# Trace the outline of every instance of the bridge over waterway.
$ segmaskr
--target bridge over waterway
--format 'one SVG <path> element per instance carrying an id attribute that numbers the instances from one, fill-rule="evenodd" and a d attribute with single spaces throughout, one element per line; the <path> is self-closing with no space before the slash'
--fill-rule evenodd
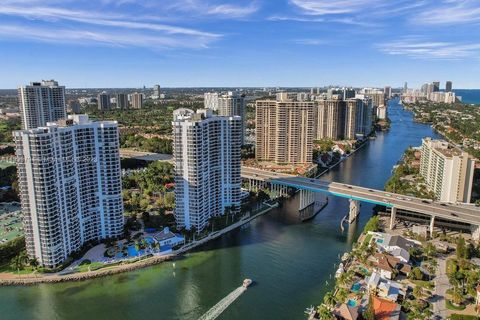
<path id="1" fill-rule="evenodd" d="M 241 175 L 243 179 L 248 180 L 250 184 L 258 184 L 267 185 L 271 188 L 286 187 L 294 188 L 303 191 L 300 195 L 301 208 L 305 202 L 302 198 L 313 198 L 307 195 L 312 192 L 320 192 L 325 194 L 349 199 L 350 205 L 349 222 L 353 222 L 359 213 L 359 202 L 366 202 L 381 205 L 390 208 L 391 215 L 390 228 L 393 228 L 396 217 L 397 210 L 403 210 L 421 214 L 430 217 L 430 232 L 433 232 L 434 223 L 436 218 L 448 221 L 459 222 L 471 225 L 471 229 L 474 239 L 480 241 L 480 208 L 469 204 L 449 204 L 392 193 L 374 189 L 341 183 L 325 181 L 318 179 L 309 178 L 267 171 L 259 169 L 243 166 L 241 170 Z"/>

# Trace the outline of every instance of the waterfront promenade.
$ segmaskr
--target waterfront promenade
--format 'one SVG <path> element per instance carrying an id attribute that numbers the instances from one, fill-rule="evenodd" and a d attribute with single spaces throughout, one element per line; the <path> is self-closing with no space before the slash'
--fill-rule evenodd
<path id="1" fill-rule="evenodd" d="M 166 261 L 174 259 L 178 256 L 186 253 L 226 234 L 248 223 L 262 215 L 268 212 L 272 209 L 278 207 L 278 203 L 270 204 L 264 203 L 265 206 L 251 216 L 245 216 L 239 221 L 221 230 L 213 232 L 202 238 L 188 243 L 183 246 L 179 249 L 167 254 L 157 254 L 129 259 L 126 259 L 115 265 L 105 267 L 95 271 L 90 271 L 73 273 L 69 272 L 61 271 L 57 273 L 45 274 L 36 273 L 28 274 L 0 273 L 0 286 L 23 285 L 32 285 L 42 283 L 53 283 L 60 282 L 77 281 L 107 276 L 130 271 L 154 265 Z"/>

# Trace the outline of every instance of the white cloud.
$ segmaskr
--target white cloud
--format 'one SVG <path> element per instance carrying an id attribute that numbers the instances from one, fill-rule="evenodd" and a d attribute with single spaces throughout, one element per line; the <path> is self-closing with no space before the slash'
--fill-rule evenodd
<path id="1" fill-rule="evenodd" d="M 311 45 L 313 46 L 322 45 L 326 43 L 324 40 L 320 39 L 312 39 L 306 38 L 304 39 L 294 39 L 292 42 L 303 45 Z"/>
<path id="2" fill-rule="evenodd" d="M 254 3 L 250 4 L 250 5 L 243 7 L 226 4 L 219 5 L 208 8 L 207 11 L 208 14 L 217 15 L 232 18 L 238 18 L 247 16 L 252 14 L 259 10 L 259 6 Z"/>
<path id="3" fill-rule="evenodd" d="M 474 22 L 480 22 L 480 2 L 477 0 L 457 0 L 453 1 L 449 0 L 438 3 L 433 7 L 422 12 L 412 18 L 412 22 L 423 24 L 466 24 Z"/>
<path id="4" fill-rule="evenodd" d="M 321 15 L 342 14 L 353 13 L 359 11 L 364 10 L 371 7 L 383 2 L 382 0 L 290 0 L 291 3 L 296 6 L 303 11 L 304 14 L 311 15 Z"/>
<path id="5" fill-rule="evenodd" d="M 178 0 L 174 1 L 165 1 L 171 3 L 164 3 L 155 1 L 155 3 L 143 4 L 145 6 L 161 8 L 167 8 L 167 10 L 172 10 L 187 15 L 191 15 L 197 17 L 213 17 L 224 19 L 234 19 L 247 17 L 256 12 L 260 9 L 259 1 L 257 0 L 239 1 L 230 2 L 215 0 Z"/>
<path id="6" fill-rule="evenodd" d="M 431 60 L 431 59 L 450 60 L 457 60 L 480 57 L 480 43 L 459 43 L 438 41 L 428 41 L 413 37 L 402 40 L 377 45 L 379 50 L 385 53 L 393 55 L 401 55 L 408 56 L 412 58 Z"/>
<path id="7" fill-rule="evenodd" d="M 36 36 L 38 40 L 53 42 L 54 39 L 65 44 L 65 36 L 69 36 L 75 39 L 79 39 L 84 43 L 100 43 L 127 46 L 144 46 L 148 43 L 152 43 L 152 46 L 169 48 L 178 47 L 207 47 L 209 43 L 222 37 L 220 34 L 165 24 L 151 22 L 148 17 L 110 13 L 99 14 L 94 11 L 88 11 L 76 10 L 58 7 L 42 6 L 33 6 L 5 5 L 0 7 L 0 16 L 8 16 L 23 19 L 25 23 L 12 25 L 5 22 L 0 24 L 3 31 L 1 34 L 4 38 L 8 36 L 7 30 L 13 29 L 18 31 L 16 37 L 32 38 Z M 15 0 L 17 3 L 24 0 Z"/>
<path id="8" fill-rule="evenodd" d="M 131 32 L 88 30 L 76 30 L 52 28 L 29 27 L 16 25 L 0 25 L 0 37 L 18 39 L 27 39 L 36 41 L 65 44 L 87 45 L 96 44 L 121 47 L 129 47 L 133 46 L 142 47 L 147 47 L 152 49 L 183 48 L 200 48 L 206 46 L 205 40 L 201 38 L 191 38 L 187 39 L 179 37 L 155 36 Z"/>

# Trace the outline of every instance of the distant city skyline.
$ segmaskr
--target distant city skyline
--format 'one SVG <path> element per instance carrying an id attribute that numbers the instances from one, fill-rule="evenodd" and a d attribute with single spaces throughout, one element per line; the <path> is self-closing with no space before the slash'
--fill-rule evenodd
<path id="1" fill-rule="evenodd" d="M 135 0 L 113 1 L 4 0 L 0 8 L 0 59 L 3 63 L 0 88 L 13 89 L 23 84 L 29 79 L 55 79 L 69 88 L 150 87 L 158 83 L 163 87 L 313 87 L 333 84 L 343 86 L 399 87 L 407 80 L 410 87 L 420 87 L 422 83 L 440 80 L 443 89 L 447 80 L 453 81 L 455 88 L 480 88 L 480 47 L 479 2 L 470 0 L 444 1 L 425 0 L 413 3 L 405 0 L 390 2 L 378 0 L 281 0 L 277 1 L 257 0 L 185 0 L 171 1 Z"/>

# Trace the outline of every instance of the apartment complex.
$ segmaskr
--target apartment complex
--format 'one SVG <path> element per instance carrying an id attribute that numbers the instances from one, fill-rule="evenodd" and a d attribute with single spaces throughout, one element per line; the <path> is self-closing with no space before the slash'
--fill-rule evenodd
<path id="1" fill-rule="evenodd" d="M 13 132 L 16 148 L 18 175 L 27 253 L 31 259 L 36 259 L 40 265 L 50 268 L 58 267 L 74 252 L 79 251 L 86 242 L 122 236 L 124 226 L 118 128 L 117 122 L 91 122 L 86 115 L 75 115 L 40 128 L 18 131 Z"/>
<path id="2" fill-rule="evenodd" d="M 372 100 L 362 97 L 343 100 L 341 95 L 332 95 L 330 100 L 326 95 L 315 101 L 301 101 L 290 99 L 287 93 L 279 93 L 276 100 L 260 100 L 256 102 L 256 160 L 261 161 L 268 161 L 280 164 L 303 164 L 312 162 L 313 141 L 324 139 L 341 140 L 345 139 L 352 140 L 369 135 L 372 130 Z"/>
<path id="3" fill-rule="evenodd" d="M 208 109 L 215 111 L 218 111 L 218 102 L 219 94 L 215 92 L 206 92 L 208 93 L 204 93 L 204 106 L 207 110 Z"/>
<path id="4" fill-rule="evenodd" d="M 329 139 L 338 140 L 343 139 L 345 128 L 345 117 L 346 111 L 345 102 L 340 96 L 334 95 L 330 100 L 319 100 L 316 109 L 316 130 L 315 139 Z"/>
<path id="5" fill-rule="evenodd" d="M 469 203 L 471 198 L 473 176 L 475 164 L 475 160 L 470 157 L 467 153 L 455 148 L 450 147 L 447 141 L 439 140 L 433 140 L 429 138 L 425 138 L 422 142 L 421 161 L 420 173 L 425 179 L 429 189 L 434 192 L 436 199 L 443 202 L 449 202 L 453 203 L 460 202 L 464 202 Z"/>
<path id="6" fill-rule="evenodd" d="M 135 92 L 130 95 L 131 101 L 131 105 L 133 109 L 141 109 L 143 106 L 143 95 L 144 94 Z"/>
<path id="7" fill-rule="evenodd" d="M 110 110 L 110 96 L 108 93 L 104 92 L 101 93 L 97 95 L 97 102 L 98 110 L 103 111 Z"/>
<path id="8" fill-rule="evenodd" d="M 223 116 L 240 116 L 242 120 L 242 130 L 241 128 L 242 135 L 241 140 L 243 145 L 246 131 L 246 114 L 245 97 L 239 93 L 233 92 L 229 92 L 226 94 L 222 95 L 218 97 L 217 105 L 218 111 L 218 115 Z"/>
<path id="9" fill-rule="evenodd" d="M 47 122 L 51 122 L 66 118 L 65 86 L 59 86 L 57 81 L 52 80 L 46 81 L 42 80 L 41 82 L 33 82 L 26 86 L 19 87 L 18 94 L 19 106 L 22 118 L 22 127 L 26 130 L 39 127 L 40 126 L 45 126 Z"/>
<path id="10" fill-rule="evenodd" d="M 194 229 L 200 231 L 206 227 L 210 218 L 216 216 L 221 216 L 228 210 L 235 213 L 239 212 L 241 203 L 241 153 L 241 118 L 237 116 L 226 117 L 213 115 L 213 110 L 201 109 L 196 112 L 189 109 L 178 109 L 174 111 L 173 132 L 174 157 L 175 167 L 175 197 L 176 201 L 175 214 L 178 228 Z"/>
<path id="11" fill-rule="evenodd" d="M 372 121 L 373 113 L 372 100 L 368 99 L 361 99 L 357 98 L 355 99 L 348 99 L 345 103 L 345 123 L 343 135 L 343 138 L 347 140 L 353 140 L 360 136 L 365 137 L 369 135 L 372 131 Z"/>
<path id="12" fill-rule="evenodd" d="M 312 163 L 312 158 L 313 142 L 315 134 L 315 122 L 316 102 L 310 101 L 295 101 L 287 98 L 287 94 L 279 96 L 277 100 L 260 100 L 256 102 L 256 158 L 260 161 L 269 161 L 281 164 L 295 164 Z"/>
<path id="13" fill-rule="evenodd" d="M 117 93 L 116 96 L 116 105 L 118 109 L 128 109 L 129 105 L 128 96 L 126 93 Z"/>

